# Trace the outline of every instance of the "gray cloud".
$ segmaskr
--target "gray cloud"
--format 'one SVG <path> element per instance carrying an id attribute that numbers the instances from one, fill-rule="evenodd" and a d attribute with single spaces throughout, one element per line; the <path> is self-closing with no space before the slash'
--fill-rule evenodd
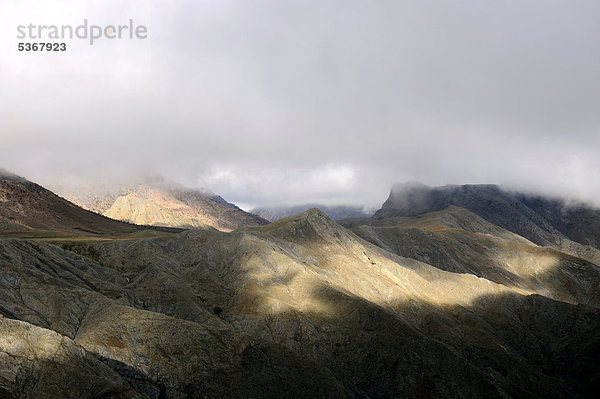
<path id="1" fill-rule="evenodd" d="M 418 180 L 431 184 L 462 183 L 494 183 L 597 201 L 600 196 L 599 156 L 600 98 L 600 5 L 595 1 L 204 1 L 88 2 L 22 2 L 10 0 L 0 5 L 3 56 L 0 60 L 0 119 L 2 166 L 48 185 L 112 178 L 121 179 L 159 172 L 191 186 L 205 186 L 244 206 L 308 202 L 380 204 L 396 181 Z M 149 43 L 95 44 L 93 56 L 84 57 L 75 51 L 51 57 L 16 53 L 15 26 L 30 14 L 32 22 L 45 23 L 47 18 L 108 21 L 117 18 L 135 18 L 149 26 Z"/>

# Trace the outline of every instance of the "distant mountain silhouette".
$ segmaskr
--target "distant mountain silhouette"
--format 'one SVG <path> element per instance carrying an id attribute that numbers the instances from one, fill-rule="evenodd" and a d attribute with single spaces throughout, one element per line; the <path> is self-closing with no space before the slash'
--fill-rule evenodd
<path id="1" fill-rule="evenodd" d="M 285 217 L 301 213 L 309 209 L 314 208 L 320 209 L 328 216 L 334 220 L 339 220 L 347 218 L 369 217 L 371 213 L 365 211 L 364 207 L 358 206 L 341 205 L 335 206 L 330 206 L 315 204 L 303 204 L 305 205 L 285 206 L 261 207 L 252 209 L 251 213 L 262 217 L 267 220 L 272 221 Z"/>

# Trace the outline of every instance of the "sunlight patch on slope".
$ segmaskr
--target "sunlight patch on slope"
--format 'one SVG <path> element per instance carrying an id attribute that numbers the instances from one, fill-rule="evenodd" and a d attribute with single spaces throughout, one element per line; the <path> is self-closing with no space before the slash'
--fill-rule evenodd
<path id="1" fill-rule="evenodd" d="M 507 292 L 525 292 L 521 290 L 515 290 L 472 275 L 446 272 L 420 262 L 391 255 L 385 256 L 381 250 L 365 246 L 358 242 L 349 247 L 344 247 L 330 243 L 310 246 L 295 246 L 297 253 L 293 254 L 281 248 L 262 242 L 262 249 L 243 258 L 243 270 L 245 282 L 244 293 L 246 304 L 238 306 L 238 311 L 278 314 L 289 310 L 326 314 L 331 314 L 336 311 L 321 295 L 323 289 L 327 287 L 345 294 L 358 297 L 395 311 L 400 304 L 411 301 L 423 301 L 438 305 L 457 305 L 468 306 L 481 297 L 487 295 L 496 295 Z M 253 240 L 255 245 L 260 240 Z"/>

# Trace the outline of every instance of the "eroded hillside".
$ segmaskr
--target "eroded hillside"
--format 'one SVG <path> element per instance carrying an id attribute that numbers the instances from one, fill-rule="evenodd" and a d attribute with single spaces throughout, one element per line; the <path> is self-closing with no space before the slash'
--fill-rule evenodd
<path id="1" fill-rule="evenodd" d="M 143 228 L 116 221 L 81 208 L 46 189 L 21 177 L 0 170 L 0 234 L 12 233 L 35 232 L 39 233 L 39 230 L 75 233 L 86 236 L 100 236 L 108 234 L 115 234 L 132 233 L 142 230 Z"/>
<path id="2" fill-rule="evenodd" d="M 596 361 L 600 348 L 600 321 L 596 292 L 585 286 L 565 282 L 563 290 L 543 279 L 529 285 L 500 271 L 494 275 L 482 270 L 450 270 L 398 255 L 366 241 L 336 223 L 316 209 L 265 226 L 227 233 L 210 230 L 194 230 L 163 238 L 57 245 L 2 239 L 2 267 L 0 309 L 5 316 L 56 332 L 77 347 L 82 357 L 101 362 L 120 377 L 98 374 L 103 384 L 114 382 L 112 397 L 126 397 L 131 389 L 142 397 L 416 397 L 583 397 L 597 385 L 599 373 Z M 573 281 L 588 281 L 596 285 L 600 275 L 596 266 L 567 257 L 564 263 L 528 263 L 527 274 L 564 273 Z M 495 252 L 494 242 L 536 248 L 524 238 L 496 228 L 500 236 L 468 232 L 489 241 L 472 241 Z M 65 387 L 79 382 L 48 368 L 49 377 L 36 385 L 37 392 L 55 392 L 57 379 Z M 18 397 L 19 382 L 0 373 L 0 387 Z M 10 370 L 29 376 L 30 364 L 16 356 Z M 100 397 L 99 391 L 87 390 L 82 397 Z M 453 246 L 461 239 L 461 233 L 449 241 Z M 547 284 L 547 297 L 539 289 Z M 553 299 L 562 296 L 570 303 Z M 465 261 L 465 268 L 476 267 Z"/>
<path id="3" fill-rule="evenodd" d="M 161 226 L 181 228 L 204 228 L 211 227 L 223 231 L 231 231 L 241 227 L 258 226 L 268 224 L 266 220 L 260 217 L 246 212 L 215 194 L 206 190 L 193 190 L 171 181 L 158 177 L 154 177 L 142 183 L 111 192 L 102 193 L 94 192 L 93 188 L 68 193 L 67 197 L 75 203 L 87 209 L 92 210 L 110 218 L 140 225 Z"/>

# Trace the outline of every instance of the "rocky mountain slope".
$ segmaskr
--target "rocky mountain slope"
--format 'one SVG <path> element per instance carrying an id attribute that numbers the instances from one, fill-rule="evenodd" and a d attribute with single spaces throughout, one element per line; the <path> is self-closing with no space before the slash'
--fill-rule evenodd
<path id="1" fill-rule="evenodd" d="M 465 209 L 451 206 L 445 210 L 421 215 L 413 218 L 400 218 L 380 220 L 371 225 L 359 225 L 351 229 L 354 233 L 368 241 L 399 255 L 422 261 L 443 270 L 459 273 L 469 273 L 507 286 L 525 290 L 559 300 L 574 303 L 585 303 L 600 307 L 600 281 L 597 274 L 599 269 L 600 259 L 597 251 L 589 254 L 596 263 L 571 256 L 551 248 L 538 246 L 520 236 L 494 225 Z"/>
<path id="2" fill-rule="evenodd" d="M 481 217 L 489 222 L 526 238 L 536 244 L 552 247 L 575 256 L 587 258 L 587 254 L 600 248 L 600 210 L 583 205 L 569 204 L 562 200 L 506 191 L 495 185 L 451 185 L 440 187 L 430 187 L 417 183 L 397 184 L 392 189 L 390 195 L 380 210 L 373 215 L 373 219 L 387 219 L 395 217 L 406 217 L 443 210 L 450 206 L 462 207 Z"/>
<path id="3" fill-rule="evenodd" d="M 100 213 L 111 218 L 141 225 L 180 227 L 184 228 L 197 227 L 212 227 L 222 231 L 231 231 L 241 227 L 265 225 L 269 223 L 262 218 L 244 211 L 211 192 L 204 190 L 193 190 L 162 178 L 155 177 L 135 186 L 122 189 L 116 193 L 108 193 L 104 194 L 85 192 L 77 193 L 69 192 L 66 197 L 83 207 Z"/>
<path id="4" fill-rule="evenodd" d="M 98 369 L 96 386 L 116 397 L 128 397 L 130 389 L 142 397 L 452 397 L 583 397 L 596 387 L 600 375 L 596 360 L 600 349 L 600 314 L 595 291 L 578 286 L 553 287 L 552 296 L 565 296 L 563 302 L 538 294 L 539 288 L 506 279 L 500 283 L 468 272 L 451 272 L 411 259 L 397 256 L 354 235 L 316 209 L 263 227 L 229 233 L 207 230 L 190 231 L 163 238 L 56 246 L 13 239 L 1 241 L 0 312 L 7 318 L 20 320 L 19 329 L 33 329 L 73 347 L 81 361 Z M 71 373 L 37 364 L 41 357 L 30 360 L 26 353 L 6 346 L 0 348 L 11 360 L 12 375 L 0 369 L 0 387 L 18 398 L 22 389 L 35 389 L 38 394 L 50 392 L 68 397 L 67 387 L 77 385 L 81 397 L 100 397 L 97 389 L 84 389 Z M 600 281 L 598 267 L 576 268 L 568 258 L 566 263 L 531 263 L 531 273 L 567 273 L 575 281 Z M 13 375 L 25 376 L 38 383 L 33 387 Z M 512 242 L 527 245 L 526 240 L 516 237 Z"/>
<path id="5" fill-rule="evenodd" d="M 129 233 L 141 230 L 139 227 L 116 221 L 81 208 L 60 197 L 48 190 L 23 178 L 7 172 L 0 171 L 0 233 L 19 232 L 38 230 L 60 231 L 71 232 L 83 235 L 103 235 L 109 233 Z"/>
<path id="6" fill-rule="evenodd" d="M 592 398 L 600 387 L 600 295 L 600 267 L 594 263 L 536 243 L 467 209 L 451 206 L 439 211 L 416 215 L 345 220 L 346 229 L 315 208 L 265 225 L 223 232 L 212 229 L 196 229 L 150 238 L 131 236 L 112 240 L 51 241 L 0 237 L 0 396 L 10 398 L 40 397 L 73 398 L 255 398 L 274 397 L 322 398 L 461 397 L 520 398 Z"/>
<path id="7" fill-rule="evenodd" d="M 281 218 L 298 214 L 307 211 L 308 209 L 315 208 L 319 209 L 332 219 L 337 220 L 349 218 L 358 218 L 371 216 L 371 213 L 365 211 L 363 207 L 357 206 L 340 205 L 338 206 L 328 206 L 316 204 L 306 204 L 304 205 L 254 208 L 250 212 L 272 222 Z"/>

